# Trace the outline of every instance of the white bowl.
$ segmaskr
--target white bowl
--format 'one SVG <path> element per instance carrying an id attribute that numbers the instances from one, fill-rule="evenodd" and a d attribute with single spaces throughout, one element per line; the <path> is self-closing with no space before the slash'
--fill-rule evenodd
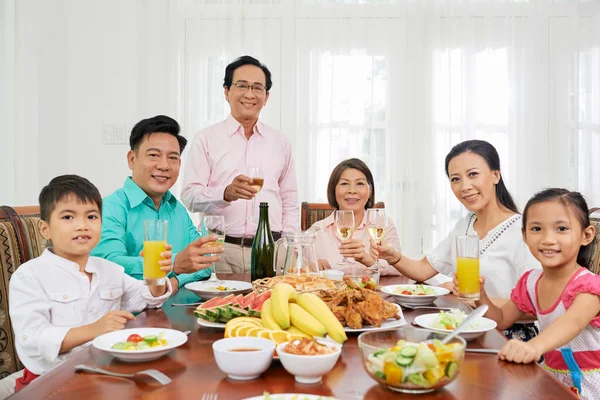
<path id="1" fill-rule="evenodd" d="M 216 290 L 214 283 L 207 281 L 196 281 L 188 283 L 183 287 L 193 292 L 200 297 L 206 299 L 210 299 L 216 297 L 225 297 L 232 294 L 236 295 L 248 293 L 252 290 L 252 284 L 244 281 L 224 280 L 218 285 L 233 289 L 231 290 Z"/>
<path id="2" fill-rule="evenodd" d="M 235 337 L 221 339 L 213 343 L 213 351 L 216 362 L 220 370 L 229 376 L 229 378 L 237 380 L 250 380 L 259 377 L 263 372 L 267 370 L 272 361 L 275 348 L 275 343 L 268 339 L 253 337 Z M 254 351 L 231 351 L 236 349 L 259 349 Z"/>
<path id="3" fill-rule="evenodd" d="M 482 335 L 486 332 L 496 328 L 497 325 L 495 321 L 484 317 L 482 317 L 475 321 L 476 327 L 472 328 L 467 328 L 458 335 L 468 341 L 476 338 Z M 425 314 L 417 316 L 414 320 L 413 323 L 432 331 L 447 333 L 450 333 L 454 330 L 434 328 L 434 324 L 438 315 L 436 312 L 431 314 Z"/>
<path id="4" fill-rule="evenodd" d="M 183 344 L 187 341 L 187 335 L 180 331 L 164 328 L 131 328 L 107 333 L 97 337 L 93 340 L 92 345 L 99 350 L 107 352 L 113 356 L 123 361 L 130 362 L 141 362 L 154 360 L 163 356 L 173 349 Z M 167 341 L 167 345 L 143 350 L 117 350 L 110 348 L 115 344 L 119 342 L 125 342 L 129 335 L 133 334 L 137 334 L 141 336 L 152 335 L 158 336 L 161 332 Z"/>
<path id="5" fill-rule="evenodd" d="M 327 278 L 327 279 L 340 281 L 343 280 L 344 274 L 344 272 L 340 270 L 329 269 L 322 272 L 323 276 Z"/>
<path id="6" fill-rule="evenodd" d="M 413 289 L 420 285 L 402 284 L 404 285 L 392 285 L 381 287 L 380 290 L 385 293 L 391 295 L 398 304 L 409 306 L 421 306 L 431 304 L 439 297 L 449 294 L 449 290 L 435 286 L 427 286 L 435 291 L 435 294 L 431 295 L 411 295 L 394 293 L 396 289 L 401 288 Z"/>
<path id="7" fill-rule="evenodd" d="M 332 341 L 328 340 L 318 342 L 336 350 L 333 353 L 321 355 L 299 355 L 287 353 L 283 350 L 289 342 L 282 343 L 277 346 L 277 353 L 283 366 L 290 374 L 294 375 L 296 381 L 300 383 L 317 383 L 321 381 L 323 375 L 329 372 L 335 365 L 341 353 L 341 349 L 342 345 Z"/>

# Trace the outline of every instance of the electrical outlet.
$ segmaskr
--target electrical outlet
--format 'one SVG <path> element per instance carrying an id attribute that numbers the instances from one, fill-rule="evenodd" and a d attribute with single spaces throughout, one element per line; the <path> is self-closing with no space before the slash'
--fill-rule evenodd
<path id="1" fill-rule="evenodd" d="M 129 142 L 127 133 L 126 128 L 126 124 L 115 124 L 114 127 L 114 143 L 117 144 L 128 144 Z"/>
<path id="2" fill-rule="evenodd" d="M 101 125 L 101 143 L 104 144 L 113 144 L 115 141 L 115 125 L 106 123 Z"/>

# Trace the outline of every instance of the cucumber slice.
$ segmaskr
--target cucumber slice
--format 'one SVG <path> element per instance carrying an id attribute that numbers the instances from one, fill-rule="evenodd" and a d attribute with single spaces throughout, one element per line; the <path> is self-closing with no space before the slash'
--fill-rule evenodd
<path id="1" fill-rule="evenodd" d="M 404 357 L 413 358 L 414 358 L 417 353 L 417 348 L 413 346 L 404 346 L 399 352 L 400 356 Z"/>
<path id="2" fill-rule="evenodd" d="M 455 362 L 449 362 L 446 366 L 445 370 L 445 374 L 449 379 L 453 379 L 456 375 L 458 371 L 458 364 Z"/>
<path id="3" fill-rule="evenodd" d="M 119 343 L 115 343 L 111 348 L 117 350 L 125 350 L 128 346 L 127 344 L 122 342 L 117 342 Z"/>
<path id="4" fill-rule="evenodd" d="M 158 337 L 155 335 L 148 335 L 143 337 L 144 342 L 151 344 L 157 341 L 158 341 Z"/>
<path id="5" fill-rule="evenodd" d="M 386 350 L 382 349 L 378 349 L 380 350 L 376 350 L 373 354 L 374 357 L 378 357 L 386 352 Z"/>
<path id="6" fill-rule="evenodd" d="M 384 374 L 384 373 L 380 371 L 376 371 L 374 375 L 375 375 L 375 377 L 382 380 L 386 380 L 386 374 Z"/>
<path id="7" fill-rule="evenodd" d="M 399 366 L 404 367 L 410 366 L 413 363 L 414 359 L 415 358 L 409 357 L 404 357 L 401 355 L 400 355 L 396 358 L 396 362 Z"/>

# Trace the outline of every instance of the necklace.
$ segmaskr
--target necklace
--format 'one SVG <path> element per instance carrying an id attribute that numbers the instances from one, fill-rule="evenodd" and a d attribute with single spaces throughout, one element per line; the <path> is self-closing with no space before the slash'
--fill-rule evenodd
<path id="1" fill-rule="evenodd" d="M 480 258 L 486 250 L 512 225 L 518 220 L 522 217 L 518 214 L 515 215 L 506 220 L 502 225 L 487 242 L 484 246 L 479 252 Z M 472 227 L 475 218 L 475 214 L 472 214 L 469 219 L 465 233 L 467 235 L 470 227 Z"/>

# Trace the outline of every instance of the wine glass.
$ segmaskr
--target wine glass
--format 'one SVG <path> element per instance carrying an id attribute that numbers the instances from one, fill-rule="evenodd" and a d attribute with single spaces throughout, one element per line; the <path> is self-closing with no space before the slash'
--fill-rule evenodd
<path id="1" fill-rule="evenodd" d="M 378 244 L 380 244 L 387 225 L 387 220 L 386 216 L 385 209 L 379 208 L 367 209 L 367 215 L 366 224 L 368 232 L 372 239 Z M 381 264 L 379 262 L 379 258 L 377 258 L 375 264 L 370 268 L 372 268 L 377 270 L 381 268 Z"/>
<path id="2" fill-rule="evenodd" d="M 207 236 L 214 235 L 218 236 L 217 241 L 205 243 L 202 247 L 222 247 L 225 239 L 225 224 L 224 217 L 219 215 L 206 215 L 202 217 L 201 236 Z M 215 286 L 221 285 L 223 281 L 217 278 L 216 271 L 216 263 L 213 262 L 211 266 L 211 277 L 207 280 Z"/>
<path id="3" fill-rule="evenodd" d="M 352 235 L 355 228 L 354 214 L 352 210 L 335 210 L 335 219 L 334 226 L 337 233 L 341 240 L 346 240 L 352 238 Z M 341 266 L 346 266 L 350 261 L 344 256 L 342 260 L 337 264 Z"/>
<path id="4" fill-rule="evenodd" d="M 256 195 L 252 199 L 252 208 L 250 216 L 246 219 L 256 221 L 258 220 L 256 213 L 256 207 L 255 205 L 256 201 L 256 197 L 262 188 L 264 183 L 263 172 L 261 167 L 257 166 L 248 166 L 246 170 L 246 175 L 254 180 L 250 186 L 257 190 Z"/>

